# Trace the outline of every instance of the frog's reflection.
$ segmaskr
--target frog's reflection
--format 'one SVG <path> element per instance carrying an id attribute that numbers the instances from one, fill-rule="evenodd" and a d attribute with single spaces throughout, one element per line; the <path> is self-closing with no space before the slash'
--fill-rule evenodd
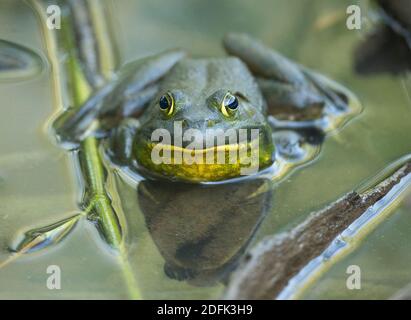
<path id="1" fill-rule="evenodd" d="M 225 278 L 236 265 L 256 232 L 265 215 L 270 209 L 272 201 L 272 193 L 270 181 L 265 179 L 248 179 L 233 183 L 206 185 L 189 184 L 172 182 L 144 181 L 139 184 L 138 191 L 139 203 L 145 218 L 147 227 L 155 243 L 165 260 L 164 271 L 168 277 L 179 280 L 186 280 L 195 285 L 210 285 Z"/>

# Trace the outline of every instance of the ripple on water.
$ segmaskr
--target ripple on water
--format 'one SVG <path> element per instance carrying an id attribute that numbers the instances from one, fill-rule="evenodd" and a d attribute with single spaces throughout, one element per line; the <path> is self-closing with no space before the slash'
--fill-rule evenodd
<path id="1" fill-rule="evenodd" d="M 34 76 L 40 73 L 43 68 L 43 63 L 41 58 L 34 52 L 28 48 L 22 46 L 18 44 L 8 41 L 0 39 L 0 80 L 17 80 L 29 78 Z"/>

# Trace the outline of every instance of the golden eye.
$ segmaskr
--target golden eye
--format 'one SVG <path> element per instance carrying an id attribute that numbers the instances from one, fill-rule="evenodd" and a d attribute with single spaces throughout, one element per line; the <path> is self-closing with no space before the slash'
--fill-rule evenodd
<path id="1" fill-rule="evenodd" d="M 167 93 L 162 96 L 161 96 L 159 100 L 159 104 L 160 110 L 166 114 L 168 116 L 172 115 L 174 111 L 174 99 L 171 93 Z"/>
<path id="2" fill-rule="evenodd" d="M 239 103 L 237 97 L 229 92 L 227 92 L 227 93 L 224 97 L 221 106 L 221 112 L 222 112 L 224 116 L 228 117 L 234 114 L 234 113 L 238 108 Z"/>

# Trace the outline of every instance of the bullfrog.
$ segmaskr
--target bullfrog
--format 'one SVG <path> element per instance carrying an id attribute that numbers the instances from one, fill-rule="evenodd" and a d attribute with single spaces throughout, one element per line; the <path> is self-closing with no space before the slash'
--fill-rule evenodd
<path id="1" fill-rule="evenodd" d="M 90 134 L 105 138 L 106 153 L 114 164 L 149 177 L 186 182 L 216 182 L 261 172 L 273 165 L 279 155 L 294 157 L 293 148 L 277 148 L 273 133 L 281 131 L 291 133 L 292 143 L 284 143 L 284 134 L 281 139 L 283 145 L 295 145 L 299 147 L 306 143 L 319 144 L 324 134 L 338 125 L 352 112 L 355 98 L 347 89 L 333 81 L 288 59 L 247 34 L 229 33 L 223 40 L 224 47 L 229 56 L 213 58 L 191 58 L 183 50 L 171 50 L 126 64 L 117 74 L 98 90 L 78 109 L 69 109 L 55 120 L 53 126 L 59 141 L 71 148 Z"/>

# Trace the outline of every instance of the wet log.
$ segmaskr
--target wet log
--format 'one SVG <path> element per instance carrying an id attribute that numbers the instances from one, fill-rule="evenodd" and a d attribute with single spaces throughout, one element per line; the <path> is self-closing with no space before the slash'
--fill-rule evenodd
<path id="1" fill-rule="evenodd" d="M 311 261 L 322 254 L 338 235 L 357 219 L 370 207 L 385 196 L 389 191 L 411 172 L 411 161 L 396 171 L 377 185 L 362 193 L 352 191 L 322 210 L 310 214 L 306 220 L 288 232 L 281 234 L 267 237 L 246 255 L 242 263 L 232 276 L 226 290 L 224 298 L 229 299 L 274 299 L 286 286 L 291 279 Z"/>

